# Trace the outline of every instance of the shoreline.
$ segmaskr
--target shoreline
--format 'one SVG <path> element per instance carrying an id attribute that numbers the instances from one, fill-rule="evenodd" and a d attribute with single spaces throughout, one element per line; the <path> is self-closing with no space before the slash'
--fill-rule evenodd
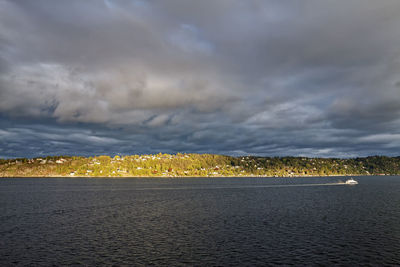
<path id="1" fill-rule="evenodd" d="M 0 179 L 5 178 L 12 178 L 16 179 L 21 178 L 49 178 L 47 179 L 56 178 L 81 179 L 83 178 L 88 179 L 93 179 L 91 178 L 100 179 L 144 179 L 142 178 L 151 179 L 155 178 L 162 179 L 168 179 L 172 178 L 176 179 L 195 178 L 254 178 L 290 178 L 294 179 L 299 178 L 318 178 L 341 177 L 351 177 L 374 176 L 400 176 L 400 175 L 393 175 L 389 174 L 381 175 L 374 175 L 356 174 L 348 175 L 315 175 L 293 176 L 235 176 L 1 176 Z"/>

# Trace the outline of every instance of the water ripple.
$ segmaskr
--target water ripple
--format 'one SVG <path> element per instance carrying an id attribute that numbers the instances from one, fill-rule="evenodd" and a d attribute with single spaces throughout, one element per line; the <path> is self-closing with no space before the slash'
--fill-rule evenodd
<path id="1" fill-rule="evenodd" d="M 396 177 L 362 177 L 358 186 L 322 186 L 328 184 L 334 184 L 334 180 L 326 178 L 312 179 L 186 179 L 182 180 L 172 179 L 99 180 L 83 179 L 66 180 L 37 179 L 33 185 L 31 180 L 19 180 L 8 185 L 6 179 L 1 181 L 0 188 L 0 266 L 45 265 L 102 265 L 219 266 L 312 265 L 398 265 L 400 261 L 400 180 Z"/>

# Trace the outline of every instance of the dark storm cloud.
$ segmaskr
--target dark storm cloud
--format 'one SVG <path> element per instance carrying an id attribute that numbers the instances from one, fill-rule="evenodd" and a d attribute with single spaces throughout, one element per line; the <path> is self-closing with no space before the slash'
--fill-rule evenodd
<path id="1" fill-rule="evenodd" d="M 51 154 L 121 154 L 167 152 L 191 152 L 233 154 L 333 156 L 363 156 L 373 154 L 395 155 L 400 147 L 400 18 L 400 3 L 396 0 L 306 1 L 180 1 L 111 0 L 99 1 L 10 1 L 0 0 L 0 148 L 0 157 Z"/>

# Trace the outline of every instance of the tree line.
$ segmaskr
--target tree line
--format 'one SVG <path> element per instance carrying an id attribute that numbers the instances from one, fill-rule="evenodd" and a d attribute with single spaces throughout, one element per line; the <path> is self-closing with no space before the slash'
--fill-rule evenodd
<path id="1" fill-rule="evenodd" d="M 246 176 L 270 176 L 284 177 L 307 176 L 350 175 L 400 175 L 400 157 L 373 156 L 369 157 L 345 159 L 335 158 L 280 157 L 264 157 L 244 156 L 238 157 L 210 154 L 164 154 L 160 153 L 152 155 L 139 155 L 117 156 L 111 157 L 105 155 L 90 157 L 51 156 L 43 158 L 0 159 L 0 176 L 5 177 L 66 176 L 85 177 L 187 177 Z"/>

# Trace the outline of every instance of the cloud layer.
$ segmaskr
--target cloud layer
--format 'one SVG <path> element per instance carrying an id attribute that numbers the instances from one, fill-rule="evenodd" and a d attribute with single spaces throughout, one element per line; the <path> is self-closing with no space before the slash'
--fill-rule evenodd
<path id="1" fill-rule="evenodd" d="M 396 0 L 304 1 L 198 1 L 192 2 L 173 0 L 166 1 L 124 0 L 14 1 L 0 0 L 0 157 L 32 156 L 47 154 L 121 154 L 167 152 L 191 152 L 232 154 L 331 156 L 345 157 L 378 154 L 397 155 L 400 147 L 400 34 L 400 2 Z"/>

